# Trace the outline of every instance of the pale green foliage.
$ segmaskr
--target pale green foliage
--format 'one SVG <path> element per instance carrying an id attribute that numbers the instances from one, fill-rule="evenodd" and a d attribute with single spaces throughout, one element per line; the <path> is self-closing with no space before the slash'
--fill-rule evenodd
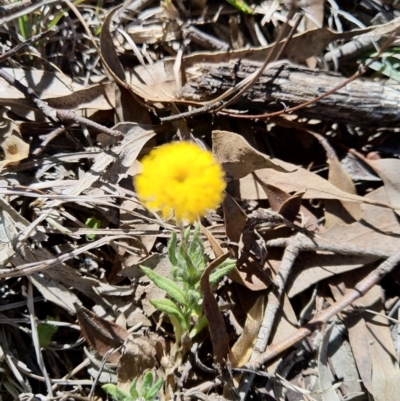
<path id="1" fill-rule="evenodd" d="M 369 63 L 369 68 L 385 76 L 390 79 L 400 82 L 400 46 L 392 46 L 391 48 L 379 54 L 379 57 L 379 58 L 370 64 Z M 379 53 L 374 52 L 370 52 L 366 57 L 360 59 L 366 64 L 370 62 L 372 57 L 376 57 Z"/>
<path id="2" fill-rule="evenodd" d="M 103 385 L 102 388 L 105 391 L 113 398 L 117 401 L 153 401 L 157 399 L 157 395 L 159 392 L 163 384 L 163 379 L 158 379 L 154 384 L 153 381 L 154 379 L 151 371 L 147 371 L 143 376 L 142 381 L 140 392 L 137 388 L 138 378 L 135 378 L 132 382 L 129 391 L 129 393 L 121 389 L 115 385 L 110 383 Z"/>
<path id="3" fill-rule="evenodd" d="M 204 246 L 200 234 L 200 227 L 197 225 L 191 237 L 190 234 L 190 226 L 184 231 L 182 242 L 178 244 L 176 233 L 173 233 L 168 245 L 168 256 L 172 266 L 172 279 L 161 276 L 152 270 L 148 268 L 140 266 L 144 273 L 160 288 L 166 291 L 171 299 L 151 300 L 152 305 L 169 316 L 175 331 L 176 341 L 179 341 L 183 333 L 188 332 L 191 338 L 201 331 L 207 324 L 207 320 L 202 313 L 201 305 L 202 295 L 200 289 L 200 280 L 203 273 L 208 264 L 208 260 L 204 252 Z M 235 261 L 227 259 L 210 275 L 210 285 L 217 283 L 221 278 L 232 270 L 235 265 Z"/>

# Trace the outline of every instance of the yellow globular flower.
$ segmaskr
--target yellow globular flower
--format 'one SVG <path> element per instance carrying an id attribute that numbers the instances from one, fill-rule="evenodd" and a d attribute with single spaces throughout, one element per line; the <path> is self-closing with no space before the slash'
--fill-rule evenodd
<path id="1" fill-rule="evenodd" d="M 223 199 L 223 192 L 226 186 L 223 170 L 210 152 L 191 142 L 182 141 L 163 145 L 155 149 L 141 161 L 142 165 L 142 172 L 135 177 L 134 182 L 139 199 L 151 210 L 160 211 L 165 219 L 173 214 L 178 222 L 185 220 L 192 224 L 200 216 L 204 216 L 207 210 L 217 208 Z"/>

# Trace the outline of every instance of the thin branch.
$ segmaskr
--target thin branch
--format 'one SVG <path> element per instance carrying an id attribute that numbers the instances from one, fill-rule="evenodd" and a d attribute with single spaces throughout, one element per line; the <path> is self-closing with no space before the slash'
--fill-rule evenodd
<path id="1" fill-rule="evenodd" d="M 257 370 L 264 364 L 268 362 L 297 343 L 303 340 L 313 332 L 319 326 L 327 322 L 338 313 L 342 311 L 352 303 L 365 294 L 384 277 L 394 269 L 400 262 L 400 251 L 398 251 L 381 264 L 366 277 L 355 285 L 352 290 L 324 311 L 319 314 L 305 325 L 297 330 L 293 335 L 278 343 L 270 345 L 265 352 L 258 356 L 258 358 L 245 364 L 243 367 L 248 369 Z"/>
<path id="2" fill-rule="evenodd" d="M 270 287 L 270 291 L 268 295 L 266 310 L 259 331 L 256 343 L 251 356 L 250 361 L 257 359 L 265 350 L 267 346 L 269 338 L 271 334 L 275 318 L 280 307 L 282 295 L 288 278 L 294 263 L 302 249 L 301 242 L 303 234 L 299 233 L 292 237 L 291 237 L 283 255 L 279 271 Z M 255 373 L 246 373 L 243 378 L 240 394 L 242 400 L 244 400 L 248 392 L 255 377 Z"/>
<path id="3" fill-rule="evenodd" d="M 380 58 L 382 53 L 393 43 L 396 37 L 400 31 L 400 25 L 384 43 L 379 50 L 377 54 L 364 65 L 360 64 L 358 71 L 353 74 L 352 76 L 345 80 L 340 84 L 320 95 L 310 100 L 296 106 L 279 111 L 271 113 L 266 113 L 258 115 L 244 115 L 232 113 L 224 112 L 220 112 L 221 115 L 228 115 L 232 117 L 238 118 L 267 119 L 285 114 L 288 114 L 299 110 L 309 106 L 333 94 L 346 86 L 357 78 L 364 74 L 369 66 Z"/>
<path id="4" fill-rule="evenodd" d="M 288 25 L 288 21 L 285 22 L 285 26 L 282 28 L 276 41 L 276 44 L 273 48 L 271 52 L 269 52 L 261 67 L 255 72 L 248 83 L 244 86 L 230 99 L 215 111 L 218 112 L 227 107 L 241 97 L 243 93 L 247 91 L 260 77 L 265 69 L 271 61 L 277 60 L 283 52 L 292 38 L 302 18 L 302 14 L 298 14 L 294 23 L 294 24 L 289 33 L 289 35 L 279 48 L 279 46 L 283 35 L 285 31 L 286 31 L 284 27 Z M 275 50 L 278 49 L 278 50 L 275 57 Z"/>
<path id="5" fill-rule="evenodd" d="M 4 62 L 4 61 L 18 53 L 21 50 L 27 46 L 30 46 L 32 43 L 37 41 L 41 39 L 48 38 L 55 34 L 57 31 L 58 33 L 58 27 L 53 27 L 51 29 L 33 36 L 25 41 L 17 45 L 8 51 L 0 55 L 0 63 Z M 24 2 L 20 3 L 12 3 L 9 5 L 18 5 L 20 4 Z M 0 7 L 0 15 L 1 13 L 1 8 L 3 7 Z M 31 2 L 28 3 L 31 4 Z"/>
<path id="6" fill-rule="evenodd" d="M 49 133 L 45 135 L 43 135 L 39 138 L 43 141 L 42 142 L 39 147 L 35 149 L 32 153 L 32 154 L 36 156 L 43 152 L 43 151 L 48 144 L 58 136 L 62 133 L 64 132 L 72 126 L 72 124 L 70 124 L 66 126 L 63 125 L 55 129 Z"/>
<path id="7" fill-rule="evenodd" d="M 204 106 L 205 107 L 198 108 L 191 111 L 186 112 L 161 118 L 159 120 L 163 123 L 170 122 L 181 119 L 188 118 L 189 118 L 206 113 L 215 109 L 223 105 L 223 101 L 218 101 L 218 102 Z"/>
<path id="8" fill-rule="evenodd" d="M 80 116 L 70 110 L 64 110 L 52 108 L 45 102 L 40 99 L 31 88 L 28 88 L 19 81 L 2 69 L 0 69 L 0 77 L 4 79 L 8 84 L 14 87 L 22 93 L 28 100 L 32 101 L 37 108 L 51 121 L 58 124 L 72 124 L 70 123 L 84 124 L 95 129 L 114 137 L 120 138 L 124 135 L 118 131 L 110 129 L 90 120 Z"/>

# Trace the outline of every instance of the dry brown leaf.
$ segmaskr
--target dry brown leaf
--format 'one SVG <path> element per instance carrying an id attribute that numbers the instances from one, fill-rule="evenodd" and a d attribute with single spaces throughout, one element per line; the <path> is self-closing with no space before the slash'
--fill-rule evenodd
<path id="1" fill-rule="evenodd" d="M 147 109 L 134 96 L 127 87 L 124 69 L 119 61 L 113 40 L 113 36 L 110 31 L 110 27 L 114 16 L 121 6 L 117 6 L 110 11 L 103 22 L 100 37 L 100 51 L 103 61 L 108 68 L 108 71 L 117 84 L 114 86 L 115 92 L 116 113 L 119 122 L 133 121 L 137 123 L 150 124 L 151 120 Z"/>
<path id="2" fill-rule="evenodd" d="M 121 205 L 120 222 L 120 228 L 132 228 L 132 219 L 137 219 L 137 217 L 133 217 L 129 212 L 130 210 L 143 215 L 143 223 L 135 223 L 134 227 L 137 230 L 151 233 L 152 232 L 157 233 L 159 229 L 160 225 L 152 221 L 146 221 L 146 217 L 152 217 L 146 209 L 142 206 L 136 202 L 129 200 L 124 200 Z M 148 254 L 149 254 L 154 245 L 158 235 L 144 235 L 139 238 Z M 121 247 L 119 250 L 119 254 L 121 257 L 125 254 L 125 250 Z M 129 239 L 125 241 L 129 243 Z"/>
<path id="3" fill-rule="evenodd" d="M 290 163 L 284 162 L 277 159 L 273 159 L 274 163 L 289 171 L 284 173 L 274 169 L 262 169 L 257 171 L 257 176 L 261 180 L 277 187 L 287 192 L 300 192 L 304 191 L 303 199 L 327 199 L 338 200 L 342 202 L 352 202 L 369 204 L 383 207 L 384 208 L 395 209 L 388 203 L 375 201 L 367 197 L 363 197 L 347 193 L 337 188 L 321 177 L 309 171 L 302 168 L 298 168 Z M 259 183 L 254 178 L 251 174 L 239 180 L 238 186 L 233 187 L 233 196 L 237 196 L 243 199 L 255 200 L 266 199 L 267 197 Z"/>
<path id="4" fill-rule="evenodd" d="M 227 332 L 225 323 L 220 311 L 218 304 L 211 290 L 209 281 L 210 275 L 215 268 L 228 258 L 229 254 L 223 254 L 208 265 L 201 276 L 200 283 L 200 288 L 203 295 L 203 310 L 208 322 L 208 326 L 213 349 L 213 354 L 215 362 L 221 364 L 225 362 L 229 352 L 229 338 Z"/>
<path id="5" fill-rule="evenodd" d="M 30 88 L 39 96 L 41 100 L 45 101 L 52 107 L 62 109 L 67 109 L 76 111 L 81 110 L 110 110 L 114 109 L 115 105 L 114 93 L 111 84 L 99 84 L 86 87 L 75 80 L 64 75 L 46 71 L 5 68 L 3 70 Z M 0 100 L 0 106 L 7 106 L 16 114 L 34 121 L 38 121 L 39 115 L 32 110 L 32 104 L 13 86 L 8 85 L 5 80 L 0 80 L 0 93 L 2 93 Z M 85 116 L 88 116 L 87 111 Z"/>
<path id="6" fill-rule="evenodd" d="M 94 313 L 82 306 L 75 304 L 75 308 L 82 334 L 88 343 L 97 351 L 99 355 L 104 356 L 112 349 L 118 349 L 125 341 L 129 336 L 129 331 L 114 323 L 101 318 Z M 117 363 L 121 356 L 120 350 L 110 354 L 107 358 L 108 362 L 113 363 Z"/>
<path id="7" fill-rule="evenodd" d="M 343 334 L 343 325 L 339 323 L 334 328 L 331 337 L 332 340 L 330 346 L 330 361 L 333 371 L 335 371 L 338 377 L 337 377 L 341 382 L 341 389 L 343 394 L 358 393 L 365 393 L 365 390 L 362 385 L 349 341 L 347 339 Z"/>
<path id="8" fill-rule="evenodd" d="M 124 134 L 124 138 L 120 145 L 115 146 L 113 153 L 119 156 L 109 169 L 103 174 L 103 180 L 108 183 L 117 184 L 122 178 L 126 178 L 129 170 L 134 162 L 137 158 L 144 145 L 152 138 L 156 135 L 156 127 L 131 123 L 120 123 L 112 128 Z"/>
<path id="9" fill-rule="evenodd" d="M 334 328 L 335 322 L 332 322 L 328 327 L 325 332 L 322 339 L 319 349 L 318 356 L 318 375 L 319 381 L 320 391 L 322 391 L 322 401 L 339 401 L 341 400 L 335 390 L 332 386 L 334 383 L 335 379 L 329 365 L 328 356 L 328 351 L 331 334 Z"/>
<path id="10" fill-rule="evenodd" d="M 382 251 L 383 250 L 389 254 L 395 253 L 400 246 L 400 227 L 396 215 L 392 210 L 366 204 L 362 205 L 363 213 L 363 218 L 360 222 L 356 222 L 346 226 L 336 226 L 321 235 L 326 241 L 336 243 L 351 244 L 359 247 Z M 296 273 L 290 278 L 289 289 L 289 293 L 290 297 L 300 293 L 305 289 L 319 281 L 331 276 L 359 268 L 369 263 L 376 261 L 376 257 L 357 255 L 359 256 L 319 254 L 307 254 L 307 258 L 300 258 L 296 264 Z M 366 199 L 375 200 L 379 203 L 386 203 L 387 200 L 384 187 L 366 195 Z"/>
<path id="11" fill-rule="evenodd" d="M 382 292 L 379 285 L 374 285 L 367 293 L 357 300 L 357 305 L 360 309 L 357 314 L 357 310 L 350 312 L 356 315 L 344 320 L 349 332 L 349 338 L 352 349 L 354 348 L 354 354 L 361 378 L 365 386 L 377 401 L 383 401 L 395 399 L 400 390 L 400 371 L 398 364 L 397 357 L 387 319 L 383 316 L 385 313 L 382 300 Z M 351 290 L 360 279 L 365 276 L 365 273 L 359 272 L 356 274 L 347 274 L 339 279 L 346 283 L 340 286 L 340 291 L 336 285 L 331 285 L 332 293 L 336 301 L 343 296 L 343 288 L 345 287 L 344 294 Z M 376 315 L 361 311 L 365 308 L 375 311 Z M 361 350 L 360 345 L 367 346 Z"/>
<path id="12" fill-rule="evenodd" d="M 222 206 L 223 206 L 224 217 L 225 231 L 228 238 L 231 242 L 238 243 L 242 234 L 247 218 L 246 214 L 236 201 L 227 193 L 225 196 Z"/>
<path id="13" fill-rule="evenodd" d="M 125 82 L 125 74 L 124 69 L 118 58 L 115 48 L 110 30 L 112 20 L 115 14 L 123 6 L 117 6 L 112 9 L 107 15 L 102 25 L 102 29 L 100 35 L 100 49 L 103 60 L 114 80 L 124 86 Z"/>
<path id="14" fill-rule="evenodd" d="M 382 180 L 384 184 L 386 194 L 389 202 L 393 207 L 400 208 L 400 159 L 393 159 L 387 158 L 389 159 L 368 160 L 366 159 L 365 161 L 379 176 Z M 395 213 L 400 214 L 399 209 Z"/>
<path id="15" fill-rule="evenodd" d="M 316 137 L 326 152 L 328 165 L 329 166 L 328 181 L 337 188 L 347 193 L 355 195 L 357 194 L 355 186 L 351 178 L 338 159 L 334 150 L 329 143 L 326 138 L 316 133 L 309 132 Z M 351 223 L 351 217 L 349 220 L 347 213 L 355 220 L 358 221 L 362 216 L 362 211 L 360 206 L 358 203 L 342 201 L 340 203 L 334 200 L 325 202 L 325 228 L 328 229 L 332 227 L 336 224 L 342 224 Z"/>
<path id="16" fill-rule="evenodd" d="M 206 237 L 210 244 L 211 248 L 214 253 L 215 256 L 218 257 L 222 256 L 225 253 L 216 239 L 210 231 L 205 227 L 201 225 L 200 224 L 200 229 L 201 231 Z"/>
<path id="17" fill-rule="evenodd" d="M 288 171 L 279 165 L 274 163 L 269 157 L 258 151 L 249 145 L 247 141 L 241 136 L 232 132 L 216 130 L 212 132 L 213 153 L 216 158 L 221 164 L 227 176 L 227 180 L 234 180 L 239 179 L 257 170 L 264 168 L 268 168 L 275 169 L 281 172 Z"/>
<path id="18" fill-rule="evenodd" d="M 289 194 L 279 188 L 259 180 L 258 183 L 264 190 L 268 198 L 269 203 L 272 210 L 277 212 L 290 221 L 294 221 L 299 211 L 302 215 L 303 219 L 306 224 L 308 229 L 313 226 L 316 226 L 318 218 L 301 204 L 304 192 L 297 192 L 292 195 Z M 256 173 L 255 176 L 258 178 Z"/>
<path id="19" fill-rule="evenodd" d="M 372 368 L 371 355 L 369 351 L 369 335 L 367 327 L 362 315 L 354 313 L 356 314 L 347 316 L 344 319 L 348 331 L 351 348 L 361 380 L 366 389 L 373 395 L 372 378 L 371 379 Z"/>
<path id="20" fill-rule="evenodd" d="M 305 31 L 317 29 L 323 27 L 324 13 L 324 6 L 325 0 L 314 0 L 309 2 L 305 8 Z M 311 57 L 306 60 L 307 66 L 313 69 L 317 66 L 318 61 L 316 57 Z"/>
<path id="21" fill-rule="evenodd" d="M 264 305 L 266 298 L 266 293 L 258 293 L 250 292 L 246 289 L 239 289 L 239 296 L 243 298 L 243 293 L 252 298 L 257 294 L 255 301 L 250 309 L 246 312 L 246 319 L 242 333 L 230 350 L 230 361 L 233 367 L 241 366 L 249 361 L 254 345 L 256 341 L 264 312 Z"/>
<path id="22" fill-rule="evenodd" d="M 71 314 L 75 312 L 74 304 L 78 303 L 79 305 L 80 302 L 76 295 L 72 293 L 69 289 L 47 275 L 39 274 L 32 274 L 29 278 L 32 283 L 43 296 L 46 300 L 60 306 Z"/>

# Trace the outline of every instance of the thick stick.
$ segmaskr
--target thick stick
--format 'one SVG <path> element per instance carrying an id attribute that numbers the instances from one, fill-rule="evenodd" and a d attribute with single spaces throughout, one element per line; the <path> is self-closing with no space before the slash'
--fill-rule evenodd
<path id="1" fill-rule="evenodd" d="M 301 104 L 318 96 L 341 84 L 346 79 L 337 74 L 315 70 L 281 61 L 273 63 L 266 69 L 258 80 L 236 103 L 235 108 L 242 110 L 247 110 L 252 114 L 261 112 L 272 112 Z M 394 126 L 400 122 L 399 106 L 400 102 L 400 92 L 393 87 L 379 82 L 357 79 L 336 92 L 306 108 L 296 111 L 299 116 L 329 121 L 338 121 L 359 126 L 375 125 L 386 126 Z M 212 100 L 234 86 L 253 73 L 260 67 L 260 63 L 241 59 L 241 62 L 199 63 L 187 70 L 187 81 L 181 92 L 182 97 L 188 100 L 205 101 Z"/>

